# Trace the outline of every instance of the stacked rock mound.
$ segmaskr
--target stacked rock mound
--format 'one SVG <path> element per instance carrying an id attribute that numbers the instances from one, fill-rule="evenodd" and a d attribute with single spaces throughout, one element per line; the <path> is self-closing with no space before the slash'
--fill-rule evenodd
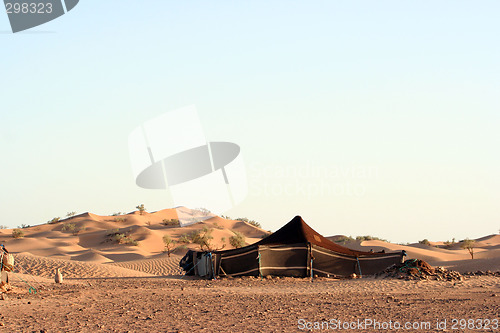
<path id="1" fill-rule="evenodd" d="M 426 280 L 449 281 L 462 281 L 463 277 L 459 272 L 446 270 L 442 267 L 434 268 L 425 261 L 416 259 L 405 260 L 404 263 L 394 265 L 381 272 L 376 274 L 376 277 L 389 278 L 393 278 L 409 280 Z"/>
<path id="2" fill-rule="evenodd" d="M 500 271 L 494 272 L 488 270 L 486 271 L 467 272 L 463 274 L 465 275 L 468 276 L 491 276 L 500 277 Z"/>

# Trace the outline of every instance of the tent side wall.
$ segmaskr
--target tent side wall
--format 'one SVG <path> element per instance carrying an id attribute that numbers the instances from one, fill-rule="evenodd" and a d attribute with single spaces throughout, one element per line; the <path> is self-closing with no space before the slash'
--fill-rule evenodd
<path id="1" fill-rule="evenodd" d="M 311 249 L 313 260 L 313 274 L 320 276 L 325 276 L 329 275 L 335 277 L 348 276 L 356 272 L 357 259 L 353 256 L 339 253 L 318 246 L 313 244 Z"/>
<path id="2" fill-rule="evenodd" d="M 362 255 L 358 256 L 359 257 L 337 253 L 313 244 L 312 246 L 313 264 L 313 273 L 322 276 L 330 275 L 331 276 L 348 276 L 354 273 L 360 275 L 371 275 L 379 272 L 394 264 L 400 263 L 403 258 L 403 253 L 401 252 L 394 253 Z"/>
<path id="3" fill-rule="evenodd" d="M 261 258 L 260 269 L 263 276 L 269 275 L 278 276 L 286 276 L 303 277 L 307 276 L 309 269 L 309 265 L 308 261 L 309 255 L 309 244 L 305 243 L 300 244 L 281 245 L 267 246 L 259 246 L 259 251 Z"/>
<path id="4" fill-rule="evenodd" d="M 378 273 L 391 266 L 402 262 L 404 257 L 402 250 L 401 252 L 397 253 L 390 253 L 382 254 L 378 255 L 378 254 L 367 256 L 359 256 L 359 261 L 361 269 L 361 272 L 355 274 L 368 275 L 372 275 Z"/>
<path id="5" fill-rule="evenodd" d="M 218 275 L 239 276 L 245 275 L 248 276 L 259 276 L 259 264 L 258 255 L 259 253 L 258 246 L 253 245 L 242 248 L 231 250 L 216 252 L 215 256 Z"/>

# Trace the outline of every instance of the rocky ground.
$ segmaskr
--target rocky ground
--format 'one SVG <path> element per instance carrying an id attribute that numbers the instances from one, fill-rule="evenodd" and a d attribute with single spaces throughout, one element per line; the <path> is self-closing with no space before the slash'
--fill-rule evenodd
<path id="1" fill-rule="evenodd" d="M 336 331 L 340 325 L 356 325 L 340 331 L 355 332 L 397 332 L 397 325 L 419 325 L 418 329 L 406 330 L 416 332 L 466 331 L 491 332 L 499 331 L 500 293 L 500 278 L 493 276 L 474 276 L 458 281 L 383 279 L 369 278 L 346 280 L 320 278 L 311 283 L 308 279 L 276 278 L 262 280 L 254 278 L 223 279 L 214 281 L 156 278 L 121 278 L 70 280 L 61 285 L 50 283 L 37 283 L 38 294 L 28 293 L 24 283 L 15 283 L 16 288 L 1 299 L 0 332 L 301 332 L 310 328 L 314 331 Z M 463 325 L 475 325 L 475 330 L 468 328 L 462 330 Z M 365 326 L 371 321 L 381 327 Z M 463 319 L 475 322 L 459 322 Z M 366 325 L 358 327 L 358 321 Z M 488 324 L 490 329 L 483 329 Z M 439 321 L 441 328 L 436 327 Z"/>

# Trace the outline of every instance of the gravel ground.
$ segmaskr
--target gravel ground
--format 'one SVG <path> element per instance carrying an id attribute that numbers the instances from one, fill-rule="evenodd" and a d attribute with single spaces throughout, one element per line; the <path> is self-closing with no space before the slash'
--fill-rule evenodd
<path id="1" fill-rule="evenodd" d="M 351 280 L 317 279 L 311 283 L 308 279 L 278 278 L 260 280 L 253 278 L 221 279 L 215 281 L 152 277 L 148 278 L 121 278 L 70 280 L 61 285 L 40 282 L 38 294 L 29 294 L 22 283 L 16 282 L 14 290 L 3 296 L 0 323 L 0 332 L 243 332 L 303 332 L 309 329 L 316 332 L 326 331 L 333 332 L 499 332 L 500 306 L 500 278 L 492 276 L 468 277 L 462 282 L 428 281 L 409 281 L 394 279 L 379 279 L 367 278 Z M 380 326 L 359 326 L 357 322 L 368 325 L 370 320 Z M 414 327 L 405 330 L 407 322 Z M 461 318 L 474 321 L 460 322 Z"/>

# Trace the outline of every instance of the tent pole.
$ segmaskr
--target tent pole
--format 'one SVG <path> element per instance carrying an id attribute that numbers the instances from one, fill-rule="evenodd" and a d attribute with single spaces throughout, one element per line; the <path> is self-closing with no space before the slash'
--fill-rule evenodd
<path id="1" fill-rule="evenodd" d="M 263 276 L 261 270 L 261 254 L 259 250 L 258 255 L 258 260 L 259 274 L 262 282 L 263 279 Z"/>
<path id="2" fill-rule="evenodd" d="M 357 261 L 358 267 L 360 278 L 362 278 L 361 266 L 360 265 L 359 259 L 356 255 L 356 259 Z"/>
<path id="3" fill-rule="evenodd" d="M 313 262 L 314 258 L 312 254 L 312 244 L 309 243 L 310 262 L 310 272 L 311 282 L 315 281 L 314 280 L 313 269 Z"/>

